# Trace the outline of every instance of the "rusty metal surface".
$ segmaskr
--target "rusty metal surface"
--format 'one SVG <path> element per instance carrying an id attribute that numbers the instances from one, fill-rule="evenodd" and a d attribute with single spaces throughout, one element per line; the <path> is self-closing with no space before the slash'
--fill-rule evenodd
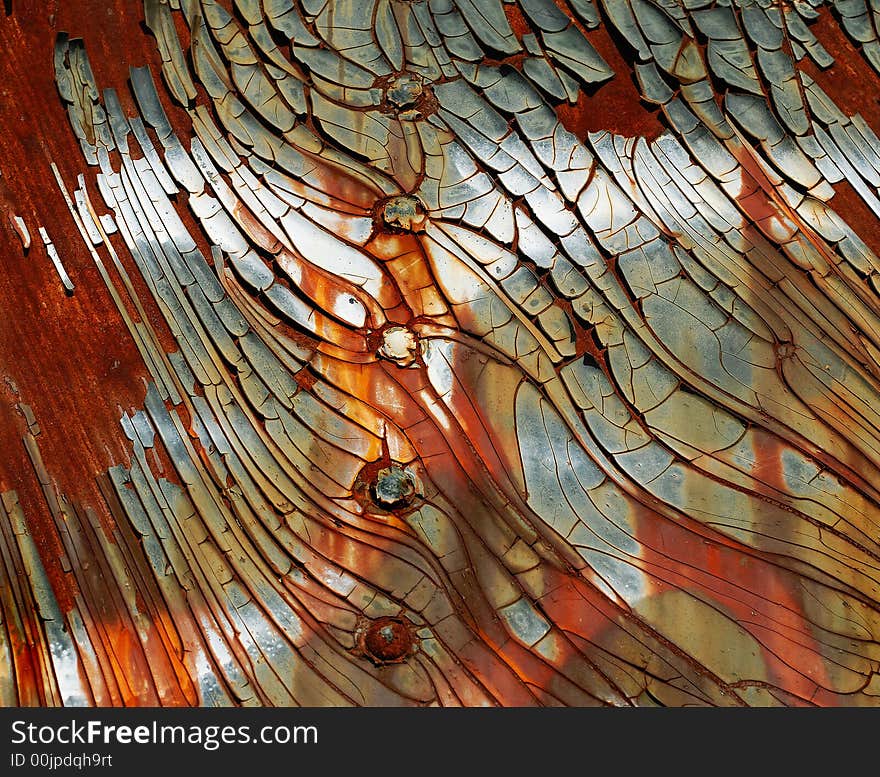
<path id="1" fill-rule="evenodd" d="M 876 705 L 880 540 L 880 307 L 878 303 L 880 162 L 877 21 L 866 3 L 622 0 L 156 0 L 77 3 L 14 3 L 0 24 L 0 486 L 0 703 L 51 705 Z"/>

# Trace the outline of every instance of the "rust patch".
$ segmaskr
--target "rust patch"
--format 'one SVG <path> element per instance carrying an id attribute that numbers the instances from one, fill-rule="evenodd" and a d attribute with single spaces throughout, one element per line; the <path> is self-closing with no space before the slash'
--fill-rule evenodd
<path id="1" fill-rule="evenodd" d="M 821 8 L 819 17 L 809 28 L 825 48 L 835 59 L 835 63 L 826 69 L 820 69 L 806 56 L 799 64 L 800 69 L 812 78 L 835 102 L 844 113 L 850 116 L 859 114 L 874 128 L 880 126 L 880 77 L 851 42 L 842 28 L 840 23 L 827 8 Z M 880 232 L 877 228 L 877 218 L 847 181 L 834 185 L 835 195 L 831 202 L 835 209 L 874 253 L 880 256 Z M 861 88 L 852 88 L 857 83 Z"/>
<path id="2" fill-rule="evenodd" d="M 880 101 L 877 90 L 880 78 L 846 35 L 839 20 L 833 16 L 828 8 L 819 8 L 819 18 L 811 24 L 810 29 L 819 41 L 834 58 L 836 62 L 824 71 L 806 56 L 799 64 L 799 68 L 813 78 L 844 112 L 850 115 L 860 113 L 873 127 L 880 123 Z M 860 87 L 854 88 L 857 83 Z"/>
<path id="3" fill-rule="evenodd" d="M 518 40 L 522 40 L 523 35 L 528 34 L 532 31 L 530 23 L 525 17 L 519 6 L 513 3 L 506 3 L 504 6 L 504 11 L 511 29 Z"/>
<path id="4" fill-rule="evenodd" d="M 49 167 L 55 161 L 70 191 L 86 165 L 72 133 L 54 82 L 53 49 L 56 35 L 61 29 L 85 38 L 97 84 L 116 89 L 125 111 L 133 111 L 134 101 L 126 86 L 129 63 L 149 63 L 157 73 L 160 62 L 154 40 L 140 29 L 140 17 L 125 0 L 81 0 L 75 3 L 23 4 L 0 25 L 0 102 L 4 107 L 4 121 L 0 129 L 0 310 L 8 312 L 0 316 L 0 382 L 0 490 L 16 490 L 50 577 L 62 602 L 68 577 L 60 568 L 61 545 L 20 438 L 26 427 L 14 403 L 29 403 L 43 431 L 38 440 L 47 469 L 72 502 L 87 502 L 100 510 L 101 521 L 110 521 L 95 481 L 96 475 L 115 463 L 126 463 L 128 443 L 119 424 L 119 406 L 130 411 L 142 405 L 148 373 L 70 215 Z M 21 215 L 33 236 L 40 225 L 45 226 L 77 288 L 68 298 L 42 245 L 37 240 L 26 255 L 8 218 Z M 128 272 L 164 345 L 173 343 L 136 270 Z M 112 238 L 121 257 L 127 255 L 117 234 Z M 172 121 L 181 122 L 181 115 L 171 110 Z M 108 268 L 112 265 L 105 252 L 99 249 Z"/>
<path id="5" fill-rule="evenodd" d="M 616 74 L 613 78 L 587 93 L 583 88 L 575 105 L 564 103 L 556 107 L 557 116 L 566 128 L 583 140 L 589 132 L 606 131 L 631 137 L 639 136 L 651 140 L 656 139 L 666 128 L 661 119 L 659 108 L 643 102 L 637 85 L 632 67 L 624 58 L 616 41 L 604 25 L 585 33 L 587 38 Z"/>
<path id="6" fill-rule="evenodd" d="M 401 620 L 390 618 L 380 618 L 370 624 L 363 633 L 363 648 L 367 656 L 377 664 L 383 664 L 401 662 L 413 652 L 415 645 L 415 641 L 410 627 Z"/>
<path id="7" fill-rule="evenodd" d="M 853 230 L 856 234 L 875 255 L 880 257 L 880 229 L 878 229 L 877 218 L 854 188 L 846 180 L 834 185 L 835 195 L 829 203 L 838 214 Z"/>

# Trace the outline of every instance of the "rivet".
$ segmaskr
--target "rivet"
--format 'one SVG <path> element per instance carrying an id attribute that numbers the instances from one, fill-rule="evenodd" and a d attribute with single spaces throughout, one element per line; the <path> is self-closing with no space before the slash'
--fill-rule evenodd
<path id="1" fill-rule="evenodd" d="M 408 194 L 391 197 L 380 206 L 380 213 L 382 220 L 386 226 L 407 231 L 415 231 L 422 227 L 425 220 L 425 211 L 421 202 L 417 197 Z"/>
<path id="2" fill-rule="evenodd" d="M 370 624 L 364 635 L 364 648 L 367 655 L 378 663 L 392 663 L 400 661 L 407 657 L 412 651 L 414 642 L 410 628 L 400 620 L 391 618 L 380 618 Z"/>
<path id="3" fill-rule="evenodd" d="M 412 364 L 415 360 L 418 345 L 416 335 L 408 328 L 401 326 L 393 326 L 385 329 L 382 333 L 382 343 L 377 351 L 379 357 L 395 362 L 398 366 L 406 367 Z"/>
<path id="4" fill-rule="evenodd" d="M 402 466 L 395 464 L 379 470 L 375 481 L 371 487 L 371 495 L 376 504 L 385 509 L 391 510 L 406 506 L 411 503 L 416 493 L 416 485 L 413 476 Z"/>

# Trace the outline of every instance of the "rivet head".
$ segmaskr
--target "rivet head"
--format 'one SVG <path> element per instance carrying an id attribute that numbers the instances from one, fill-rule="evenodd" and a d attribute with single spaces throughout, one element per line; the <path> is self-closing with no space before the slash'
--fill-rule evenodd
<path id="1" fill-rule="evenodd" d="M 417 349 L 417 339 L 415 334 L 407 328 L 402 326 L 392 326 L 382 331 L 382 343 L 378 349 L 377 354 L 382 358 L 395 362 L 398 366 L 406 367 L 412 364 L 415 360 Z"/>
<path id="2" fill-rule="evenodd" d="M 780 360 L 789 359 L 795 355 L 796 351 L 796 346 L 791 342 L 781 342 L 776 345 L 776 351 L 777 355 Z"/>
<path id="3" fill-rule="evenodd" d="M 426 80 L 421 74 L 407 71 L 379 77 L 374 84 L 380 91 L 381 97 L 380 110 L 404 122 L 417 121 L 435 113 L 438 108 L 438 103 L 433 91 L 430 79 Z"/>
<path id="4" fill-rule="evenodd" d="M 414 645 L 414 641 L 411 629 L 401 620 L 393 618 L 380 618 L 370 624 L 364 633 L 363 640 L 364 651 L 375 663 L 393 663 L 402 661 L 412 653 Z"/>
<path id="5" fill-rule="evenodd" d="M 386 97 L 388 101 L 399 108 L 414 106 L 422 95 L 424 90 L 422 78 L 416 74 L 405 72 L 393 78 L 388 84 L 386 91 Z"/>
<path id="6" fill-rule="evenodd" d="M 421 228 L 425 220 L 425 211 L 421 201 L 416 197 L 408 194 L 391 197 L 380 206 L 380 216 L 386 226 L 407 231 L 415 231 Z"/>
<path id="7" fill-rule="evenodd" d="M 379 470 L 371 489 L 373 498 L 376 504 L 387 510 L 398 509 L 411 503 L 416 493 L 416 486 L 414 478 L 408 470 L 396 464 Z"/>

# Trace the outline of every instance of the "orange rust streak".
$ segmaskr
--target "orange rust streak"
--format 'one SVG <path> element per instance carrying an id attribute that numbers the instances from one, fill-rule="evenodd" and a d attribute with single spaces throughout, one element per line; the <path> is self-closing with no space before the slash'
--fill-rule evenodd
<path id="1" fill-rule="evenodd" d="M 742 183 L 744 192 L 748 183 L 754 183 L 756 187 L 738 198 L 737 202 L 746 216 L 749 224 L 744 230 L 756 228 L 771 242 L 775 242 L 770 224 L 774 219 L 781 223 L 785 219 L 789 220 L 827 261 L 830 269 L 837 277 L 842 277 L 835 254 L 826 242 L 778 193 L 770 180 L 758 163 L 756 153 L 751 146 L 744 142 L 741 148 L 733 148 L 732 152 L 742 166 Z"/>
<path id="2" fill-rule="evenodd" d="M 421 410 L 415 407 L 411 399 L 401 387 L 388 380 L 380 364 L 351 364 L 325 356 L 320 358 L 320 364 L 316 358 L 315 367 L 327 381 L 341 390 L 365 402 L 370 406 L 379 409 L 393 408 L 396 423 L 405 428 L 413 425 L 426 418 Z"/>
<path id="3" fill-rule="evenodd" d="M 315 167 L 307 178 L 311 178 L 320 190 L 329 192 L 340 201 L 349 204 L 343 211 L 358 213 L 362 215 L 370 210 L 378 199 L 383 198 L 383 192 L 364 177 L 359 176 L 355 171 L 344 168 L 341 164 L 334 163 L 302 150 L 300 151 Z"/>
<path id="4" fill-rule="evenodd" d="M 585 581 L 554 570 L 546 570 L 548 592 L 539 599 L 542 609 L 552 620 L 557 627 L 586 641 L 594 641 L 607 630 L 614 627 L 617 621 L 623 613 L 621 609 L 597 589 Z"/>
<path id="5" fill-rule="evenodd" d="M 416 236 L 411 234 L 393 234 L 378 232 L 364 247 L 378 262 L 386 264 L 388 276 L 393 277 L 404 303 L 386 312 L 389 321 L 404 323 L 424 317 L 429 317 L 437 323 L 455 326 L 455 321 L 449 314 L 448 308 L 438 292 L 424 255 L 420 242 Z"/>
<path id="6" fill-rule="evenodd" d="M 484 643 L 472 640 L 457 651 L 457 656 L 474 674 L 502 706 L 534 706 L 535 700 L 520 678 L 507 665 L 500 662 L 497 655 L 488 649 Z"/>
<path id="7" fill-rule="evenodd" d="M 851 227 L 858 237 L 876 256 L 880 257 L 880 231 L 877 227 L 877 217 L 851 185 L 846 180 L 834 185 L 835 194 L 830 203 L 839 216 Z"/>
<path id="8" fill-rule="evenodd" d="M 18 698 L 21 706 L 39 706 L 45 703 L 43 698 L 44 692 L 42 683 L 38 681 L 39 673 L 38 666 L 43 657 L 39 653 L 38 642 L 21 642 L 16 631 L 9 629 L 7 633 L 10 641 L 10 651 L 13 656 L 13 663 L 16 674 L 16 682 Z"/>
<path id="9" fill-rule="evenodd" d="M 821 649 L 813 636 L 812 629 L 804 613 L 797 584 L 791 575 L 757 556 L 755 550 L 728 540 L 725 545 L 709 540 L 653 514 L 646 514 L 639 517 L 637 536 L 643 548 L 642 556 L 653 581 L 654 595 L 674 589 L 698 591 L 698 597 L 718 604 L 723 612 L 731 613 L 741 627 L 752 634 L 762 646 L 770 681 L 776 680 L 780 686 L 810 699 L 819 684 L 828 682 Z M 795 670 L 794 666 L 811 668 L 810 678 Z M 766 465 L 781 468 L 778 456 Z M 663 548 L 662 555 L 655 548 Z"/>

